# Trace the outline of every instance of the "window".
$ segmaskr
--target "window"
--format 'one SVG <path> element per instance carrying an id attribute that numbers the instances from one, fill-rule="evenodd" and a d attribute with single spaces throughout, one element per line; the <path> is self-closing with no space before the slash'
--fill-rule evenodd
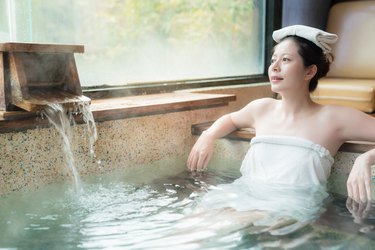
<path id="1" fill-rule="evenodd" d="M 155 0 L 151 1 L 143 0 L 89 0 L 68 0 L 56 1 L 34 0 L 5 0 L 0 2 L 0 42 L 14 41 L 19 42 L 84 44 L 86 53 L 75 55 L 82 86 L 109 85 L 118 85 L 177 80 L 256 75 L 264 73 L 264 60 L 265 0 Z"/>

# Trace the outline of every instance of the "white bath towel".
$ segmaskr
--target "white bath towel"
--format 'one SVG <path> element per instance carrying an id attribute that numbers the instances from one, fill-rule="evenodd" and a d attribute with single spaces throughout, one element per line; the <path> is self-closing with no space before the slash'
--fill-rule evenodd
<path id="1" fill-rule="evenodd" d="M 317 218 L 323 210 L 323 200 L 328 196 L 325 187 L 334 160 L 327 149 L 320 145 L 305 139 L 297 137 L 270 135 L 258 135 L 251 140 L 251 146 L 242 163 L 241 170 L 242 176 L 232 183 L 218 185 L 215 189 L 211 190 L 201 198 L 200 208 L 206 209 L 233 208 L 237 211 L 267 211 L 271 214 L 267 218 L 268 222 L 262 221 L 257 222 L 257 224 L 271 224 L 282 218 L 293 218 L 297 220 L 295 227 L 303 226 L 306 223 Z"/>
<path id="2" fill-rule="evenodd" d="M 279 43 L 282 39 L 288 36 L 298 36 L 306 39 L 312 42 L 322 49 L 325 52 L 331 52 L 332 48 L 329 45 L 334 43 L 338 40 L 338 36 L 335 34 L 329 33 L 319 29 L 307 26 L 301 25 L 293 25 L 274 31 L 272 36 L 275 42 Z"/>

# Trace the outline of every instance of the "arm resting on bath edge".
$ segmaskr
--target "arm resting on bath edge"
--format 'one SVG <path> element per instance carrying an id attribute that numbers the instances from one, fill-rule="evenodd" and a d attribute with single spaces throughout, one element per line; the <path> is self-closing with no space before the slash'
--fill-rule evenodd
<path id="1" fill-rule="evenodd" d="M 266 98 L 263 100 L 259 99 L 251 102 L 240 110 L 223 116 L 213 123 L 210 128 L 203 132 L 193 147 L 188 158 L 187 163 L 189 170 L 193 171 L 198 170 L 202 170 L 206 168 L 210 159 L 211 159 L 213 152 L 214 144 L 215 140 L 224 136 L 232 132 L 237 129 L 248 127 L 253 127 L 254 121 L 254 114 L 264 106 L 263 103 L 265 103 Z"/>
<path id="2" fill-rule="evenodd" d="M 347 183 L 348 196 L 352 198 L 358 202 L 362 202 L 371 201 L 371 167 L 375 161 L 375 148 L 357 157 L 348 178 Z"/>
<path id="3" fill-rule="evenodd" d="M 375 118 L 360 111 L 348 108 L 338 107 L 337 106 L 334 119 L 338 120 L 342 126 L 340 130 L 343 141 L 353 140 L 364 141 L 375 141 Z M 357 157 L 348 178 L 347 183 L 348 196 L 358 202 L 362 202 L 371 201 L 371 166 L 375 164 L 375 148 L 364 153 Z"/>
<path id="4" fill-rule="evenodd" d="M 187 165 L 190 171 L 198 170 L 202 170 L 206 168 L 210 159 L 211 159 L 213 152 L 214 144 L 215 140 L 224 136 L 228 134 L 237 129 L 232 120 L 231 115 L 232 114 L 228 114 L 223 116 L 213 123 L 211 127 L 203 132 L 193 147 L 188 158 Z"/>
<path id="5" fill-rule="evenodd" d="M 207 167 L 208 163 L 212 156 L 214 145 L 215 140 L 224 136 L 238 129 L 243 128 L 254 128 L 254 122 L 255 118 L 263 109 L 269 105 L 271 98 L 263 98 L 252 101 L 240 110 L 223 116 L 213 123 L 210 128 L 203 132 L 193 147 L 188 158 L 187 163 L 188 168 L 192 171 L 205 169 Z"/>

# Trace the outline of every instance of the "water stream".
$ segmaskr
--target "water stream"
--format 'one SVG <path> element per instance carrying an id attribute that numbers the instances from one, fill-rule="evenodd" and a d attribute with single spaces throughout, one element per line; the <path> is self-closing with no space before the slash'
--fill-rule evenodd
<path id="1" fill-rule="evenodd" d="M 85 102 L 84 102 L 77 104 L 79 112 L 82 114 L 83 121 L 86 123 L 89 137 L 89 149 L 91 156 L 95 157 L 95 153 L 94 146 L 95 142 L 97 139 L 97 132 L 94 118 L 92 112 L 91 112 L 89 103 Z"/>
<path id="2" fill-rule="evenodd" d="M 94 144 L 97 138 L 97 133 L 94 119 L 88 103 L 83 103 L 77 104 L 74 108 L 70 109 L 65 109 L 61 104 L 53 103 L 49 103 L 46 107 L 42 112 L 42 117 L 46 117 L 50 123 L 54 126 L 61 136 L 63 140 L 63 145 L 64 153 L 66 160 L 66 165 L 72 176 L 74 181 L 75 188 L 77 192 L 82 192 L 82 187 L 81 180 L 79 174 L 75 165 L 74 156 L 71 145 L 72 137 L 72 125 L 75 125 L 74 115 L 81 114 L 84 122 L 86 122 L 89 139 L 89 150 L 91 155 L 94 156 Z"/>

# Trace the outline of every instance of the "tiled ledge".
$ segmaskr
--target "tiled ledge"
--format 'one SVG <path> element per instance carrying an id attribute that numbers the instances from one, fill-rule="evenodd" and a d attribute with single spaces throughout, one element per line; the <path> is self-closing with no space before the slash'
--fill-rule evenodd
<path id="1" fill-rule="evenodd" d="M 375 143 L 371 142 L 351 141 L 347 141 L 347 142 L 343 144 L 339 150 L 339 151 L 346 152 L 362 153 L 374 148 L 375 148 Z M 252 129 L 243 129 L 232 132 L 224 138 L 226 138 L 236 140 L 250 141 L 255 135 L 255 131 Z M 200 135 L 204 130 L 208 129 L 212 122 L 208 122 L 206 123 L 196 124 L 192 126 L 192 134 L 195 135 Z"/>
<path id="2" fill-rule="evenodd" d="M 184 93 L 165 93 L 163 94 L 143 95 L 124 97 L 92 100 L 90 107 L 96 122 L 110 120 L 123 119 L 133 117 L 166 113 L 221 106 L 226 105 L 231 101 L 236 99 L 235 95 L 218 94 Z M 5 112 L 0 112 L 0 133 L 26 130 L 32 128 L 48 126 L 48 120 L 39 118 L 36 113 L 25 112 L 21 111 Z M 75 118 L 78 123 L 82 121 L 81 115 L 77 115 Z"/>

